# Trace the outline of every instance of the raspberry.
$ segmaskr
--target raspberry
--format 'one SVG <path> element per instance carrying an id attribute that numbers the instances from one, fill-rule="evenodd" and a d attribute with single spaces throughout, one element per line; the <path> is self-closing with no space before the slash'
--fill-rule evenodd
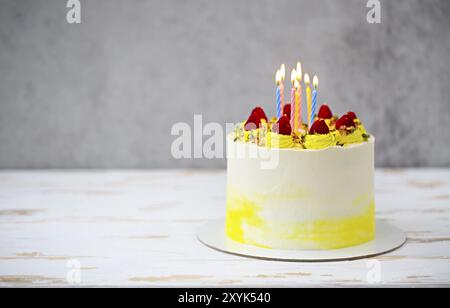
<path id="1" fill-rule="evenodd" d="M 272 130 L 274 132 L 283 135 L 291 135 L 292 129 L 290 123 L 289 117 L 287 115 L 283 115 L 273 127 Z"/>
<path id="2" fill-rule="evenodd" d="M 355 124 L 353 120 L 347 115 L 343 115 L 342 117 L 337 120 L 335 125 L 336 129 L 346 128 L 355 127 Z"/>
<path id="3" fill-rule="evenodd" d="M 324 104 L 320 107 L 318 114 L 318 118 L 323 119 L 331 119 L 333 115 L 331 110 L 328 105 Z"/>
<path id="4" fill-rule="evenodd" d="M 310 134 L 327 134 L 329 133 L 329 129 L 327 125 L 324 120 L 320 119 L 317 119 L 312 125 L 309 131 Z"/>
<path id="5" fill-rule="evenodd" d="M 264 111 L 261 107 L 257 107 L 252 110 L 252 111 L 244 126 L 244 129 L 248 131 L 249 130 L 257 129 L 260 125 L 261 123 L 261 119 L 263 119 L 267 122 L 267 117 Z"/>

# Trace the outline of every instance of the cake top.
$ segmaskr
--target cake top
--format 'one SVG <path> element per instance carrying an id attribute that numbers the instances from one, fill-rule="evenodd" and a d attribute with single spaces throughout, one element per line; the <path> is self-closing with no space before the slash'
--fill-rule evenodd
<path id="1" fill-rule="evenodd" d="M 315 74 L 311 81 L 309 74 L 302 75 L 302 65 L 298 61 L 296 66 L 291 72 L 291 97 L 290 102 L 284 102 L 284 92 L 285 68 L 284 63 L 275 73 L 276 93 L 276 117 L 269 119 L 261 107 L 254 108 L 246 121 L 237 125 L 234 134 L 234 141 L 254 143 L 261 146 L 281 148 L 316 149 L 321 149 L 333 146 L 343 146 L 367 141 L 370 137 L 356 114 L 350 111 L 341 116 L 333 114 L 329 106 L 325 104 L 321 105 L 316 114 L 316 108 L 318 97 L 319 79 Z M 305 92 L 306 118 L 306 123 L 302 123 L 302 109 L 303 87 Z"/>
<path id="2" fill-rule="evenodd" d="M 269 120 L 263 109 L 259 107 L 254 108 L 247 120 L 236 125 L 235 129 L 233 133 L 234 141 L 252 143 L 262 146 L 277 148 L 321 149 L 333 146 L 344 146 L 352 144 L 366 142 L 370 137 L 360 120 L 354 112 L 350 111 L 342 115 L 333 114 L 329 106 L 325 104 L 321 105 L 317 114 L 314 114 L 312 124 L 301 123 L 296 132 L 292 126 L 291 115 L 292 105 L 287 103 L 283 108 L 281 117 L 273 117 Z"/>

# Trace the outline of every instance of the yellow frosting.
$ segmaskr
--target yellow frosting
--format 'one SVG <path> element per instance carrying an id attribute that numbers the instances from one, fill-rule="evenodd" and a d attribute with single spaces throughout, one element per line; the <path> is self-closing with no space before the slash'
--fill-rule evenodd
<path id="1" fill-rule="evenodd" d="M 262 247 L 269 248 L 248 239 L 245 239 L 245 233 L 244 235 L 243 225 L 247 224 L 251 225 L 255 227 L 263 227 L 263 222 L 261 218 L 259 218 L 258 213 L 260 209 L 257 204 L 252 202 L 241 196 L 239 196 L 229 191 L 228 190 L 227 200 L 226 223 L 226 234 L 232 239 L 238 242 L 243 243 L 250 244 Z"/>
<path id="2" fill-rule="evenodd" d="M 303 135 L 304 139 L 303 145 L 300 140 L 296 140 L 291 136 L 283 135 L 271 132 L 270 130 L 273 123 L 268 123 L 262 120 L 261 127 L 250 131 L 244 130 L 245 121 L 236 126 L 234 133 L 234 137 L 235 141 L 246 142 L 257 144 L 261 146 L 266 146 L 270 148 L 292 148 L 294 147 L 310 149 L 323 149 L 331 146 L 340 145 L 347 145 L 366 141 L 368 134 L 364 126 L 358 121 L 356 127 L 352 133 L 343 134 L 337 130 L 333 130 L 328 134 L 310 134 L 306 133 Z M 332 120 L 326 119 L 327 124 Z"/>
<path id="3" fill-rule="evenodd" d="M 295 146 L 293 138 L 291 135 L 283 135 L 272 132 L 268 132 L 266 136 L 266 146 L 273 148 L 290 148 Z"/>
<path id="4" fill-rule="evenodd" d="M 305 136 L 304 147 L 308 149 L 323 149 L 331 146 L 335 146 L 336 144 L 336 139 L 334 135 L 330 133 L 328 134 L 308 134 Z"/>
<path id="5" fill-rule="evenodd" d="M 329 119 L 324 119 L 325 122 L 330 129 L 330 130 L 333 129 L 334 129 L 335 124 L 336 120 L 337 119 L 333 117 Z"/>
<path id="6" fill-rule="evenodd" d="M 357 124 L 357 129 L 361 131 L 362 133 L 367 135 L 368 134 L 365 128 L 362 124 Z"/>
<path id="7" fill-rule="evenodd" d="M 264 234 L 273 238 L 278 238 L 281 240 L 292 240 L 309 249 L 336 249 L 360 244 L 374 239 L 375 231 L 375 206 L 373 198 L 367 198 L 367 196 L 354 200 L 353 204 L 356 206 L 362 206 L 363 211 L 359 215 L 342 218 L 321 219 L 307 222 L 292 223 L 282 222 L 276 224 L 272 221 L 265 221 L 260 214 L 261 210 L 259 203 L 236 193 L 236 192 L 229 188 L 227 195 L 226 228 L 226 233 L 228 237 L 240 243 L 253 245 L 266 248 L 271 248 L 264 243 L 258 241 L 251 236 L 246 236 L 245 228 L 255 228 L 259 230 L 259 234 L 264 238 Z M 303 192 L 298 196 L 299 200 L 305 197 Z"/>
<path id="8" fill-rule="evenodd" d="M 234 133 L 234 137 L 236 141 L 253 143 L 257 143 L 258 138 L 259 138 L 260 131 L 259 127 L 258 129 L 250 130 L 245 130 L 243 125 L 238 125 L 235 129 Z"/>
<path id="9" fill-rule="evenodd" d="M 358 143 L 364 142 L 366 140 L 363 135 L 367 134 L 364 127 L 362 125 L 358 125 L 358 127 L 352 132 L 345 135 L 343 133 L 342 135 L 340 131 L 337 131 L 336 135 L 337 143 L 342 145 Z"/>

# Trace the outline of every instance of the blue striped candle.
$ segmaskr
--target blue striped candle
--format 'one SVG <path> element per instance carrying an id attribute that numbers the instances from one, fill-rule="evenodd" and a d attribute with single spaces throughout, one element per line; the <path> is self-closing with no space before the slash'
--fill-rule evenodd
<path id="1" fill-rule="evenodd" d="M 317 104 L 317 99 L 318 93 L 317 88 L 318 90 L 318 77 L 315 75 L 313 78 L 313 84 L 312 99 L 311 114 L 311 116 L 310 120 L 311 126 L 314 121 L 315 112 Z"/>
<path id="2" fill-rule="evenodd" d="M 277 107 L 276 105 L 277 111 L 277 117 L 278 119 L 281 118 L 282 114 L 282 109 L 281 111 L 282 106 L 281 95 L 281 72 L 278 70 L 277 70 L 275 78 L 276 83 L 277 87 L 276 92 L 276 101 Z"/>

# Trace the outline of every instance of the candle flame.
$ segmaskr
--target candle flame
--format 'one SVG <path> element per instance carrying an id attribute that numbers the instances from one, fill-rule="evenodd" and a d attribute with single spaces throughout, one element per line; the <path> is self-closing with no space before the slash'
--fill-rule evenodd
<path id="1" fill-rule="evenodd" d="M 302 79 L 302 70 L 301 63 L 299 62 L 297 62 L 296 69 L 297 75 L 297 79 L 300 83 Z"/>
<path id="2" fill-rule="evenodd" d="M 277 85 L 279 85 L 281 82 L 281 74 L 280 70 L 277 70 L 275 76 L 275 80 Z"/>
<path id="3" fill-rule="evenodd" d="M 304 81 L 307 86 L 309 86 L 310 82 L 310 78 L 308 74 L 306 73 L 304 76 Z"/>
<path id="4" fill-rule="evenodd" d="M 294 86 L 294 82 L 296 81 L 297 77 L 297 73 L 295 69 L 292 69 L 291 74 L 291 82 Z"/>
<path id="5" fill-rule="evenodd" d="M 283 63 L 280 68 L 281 80 L 284 81 L 285 77 L 286 69 L 285 71 L 285 66 Z"/>
<path id="6" fill-rule="evenodd" d="M 300 86 L 299 82 L 300 81 L 296 80 L 294 82 L 294 88 L 298 89 Z"/>
<path id="7" fill-rule="evenodd" d="M 313 81 L 313 85 L 316 90 L 318 87 L 319 81 L 317 76 L 315 75 L 314 74 Z"/>

